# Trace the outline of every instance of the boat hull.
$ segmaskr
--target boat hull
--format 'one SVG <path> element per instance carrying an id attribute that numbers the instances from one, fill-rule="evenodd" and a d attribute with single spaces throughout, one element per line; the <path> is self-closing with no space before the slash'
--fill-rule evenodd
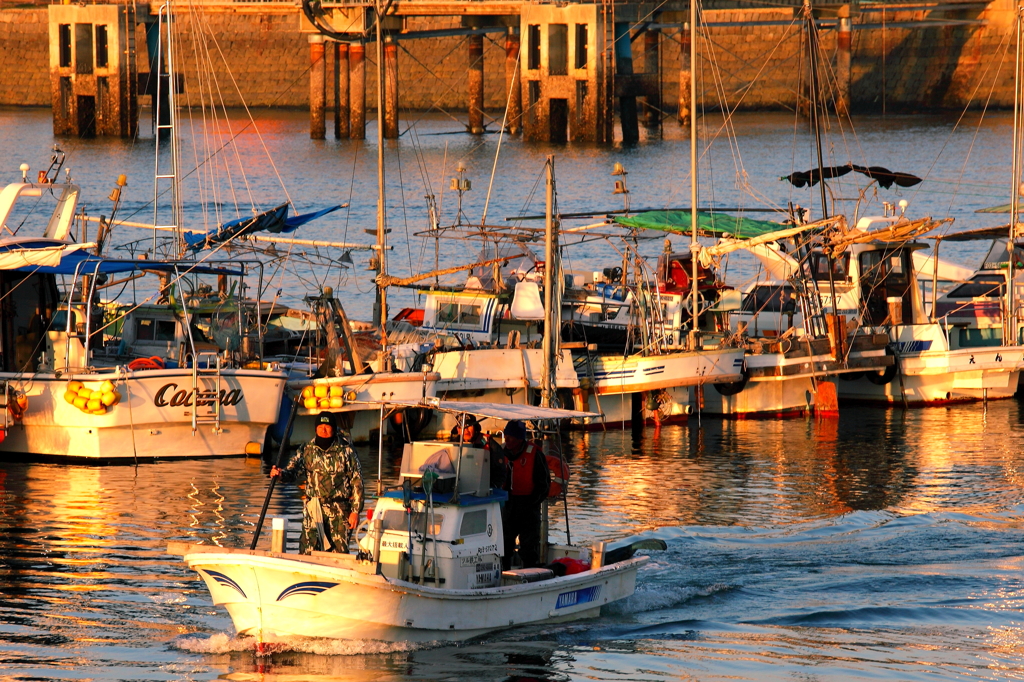
<path id="1" fill-rule="evenodd" d="M 473 590 L 444 590 L 391 579 L 365 571 L 368 565 L 344 555 L 334 559 L 318 553 L 313 560 L 297 555 L 239 551 L 228 553 L 203 552 L 185 555 L 184 560 L 203 577 L 215 604 L 227 609 L 239 634 L 256 636 L 264 639 L 296 636 L 341 639 L 375 639 L 389 641 L 458 641 L 517 625 L 581 619 L 598 615 L 601 606 L 634 594 L 637 570 L 648 558 L 638 557 L 594 570 L 541 582 Z"/>
<path id="2" fill-rule="evenodd" d="M 22 375 L 0 374 L 0 381 L 8 381 L 26 394 L 28 405 L 21 419 L 10 424 L 6 437 L 0 444 L 0 456 L 28 455 L 34 458 L 80 460 L 99 462 L 237 456 L 245 455 L 247 442 L 264 443 L 267 429 L 277 418 L 286 378 L 284 373 L 255 370 L 222 370 L 221 388 L 217 396 L 221 409 L 220 429 L 206 423 L 192 430 L 192 412 L 195 401 L 191 369 L 181 369 L 57 376 L 53 374 Z M 123 400 L 103 415 L 87 414 L 63 398 L 70 379 L 82 380 L 88 386 L 99 385 L 105 378 L 115 382 Z M 211 380 L 203 377 L 200 386 L 212 389 Z"/>

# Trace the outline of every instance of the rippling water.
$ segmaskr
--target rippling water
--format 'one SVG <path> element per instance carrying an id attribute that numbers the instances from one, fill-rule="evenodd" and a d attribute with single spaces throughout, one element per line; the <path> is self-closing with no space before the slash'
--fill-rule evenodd
<path id="1" fill-rule="evenodd" d="M 241 546 L 248 543 L 266 488 L 259 462 L 247 460 L 172 462 L 113 467 L 0 464 L 0 678 L 19 680 L 363 680 L 922 679 L 1002 679 L 1024 677 L 1024 542 L 1023 411 L 1015 400 L 989 404 L 908 412 L 849 408 L 836 421 L 692 421 L 687 427 L 573 434 L 569 449 L 574 470 L 569 525 L 574 542 L 641 534 L 664 538 L 670 547 L 640 571 L 637 593 L 591 621 L 509 630 L 459 646 L 397 645 L 368 641 L 280 642 L 269 656 L 257 656 L 252 638 L 235 638 L 226 612 L 213 607 L 202 581 L 164 548 L 171 539 Z M 301 512 L 294 489 L 287 489 L 272 502 L 271 513 L 298 520 Z M 376 452 L 360 451 L 368 479 L 376 470 Z M 554 536 L 565 533 L 564 517 L 555 511 Z M 393 474 L 396 460 L 385 458 L 386 476 Z"/>
<path id="2" fill-rule="evenodd" d="M 569 531 L 579 543 L 642 533 L 664 538 L 670 547 L 641 571 L 637 593 L 589 622 L 517 629 L 458 646 L 409 646 L 362 642 L 282 642 L 271 656 L 256 657 L 252 640 L 235 638 L 226 612 L 213 608 L 202 582 L 164 548 L 170 539 L 245 546 L 263 500 L 266 483 L 258 462 L 234 460 L 97 467 L 0 463 L 0 678 L 20 680 L 387 680 L 940 679 L 1024 677 L 1022 553 L 1024 442 L 1021 407 L 1010 402 L 909 411 L 846 408 L 836 421 L 716 421 L 693 416 L 686 427 L 577 434 L 571 442 L 573 477 Z M 858 137 L 832 129 L 828 161 L 881 165 L 927 177 L 917 189 L 869 194 L 872 201 L 908 199 L 914 216 L 956 217 L 953 230 L 999 223 L 973 211 L 1008 201 L 1010 116 L 1002 113 L 957 129 L 945 118 L 857 119 Z M 369 242 L 376 192 L 373 142 L 310 142 L 304 113 L 261 112 L 259 139 L 251 130 L 239 135 L 240 155 L 263 207 L 286 198 L 260 149 L 266 144 L 291 198 L 302 211 L 350 200 L 352 209 L 305 228 L 299 237 Z M 622 200 L 610 194 L 612 162 L 626 163 L 633 206 L 686 206 L 689 195 L 686 140 L 669 139 L 632 148 L 526 146 L 506 138 L 488 219 L 542 211 L 541 173 L 544 155 L 556 154 L 561 210 L 616 209 Z M 412 136 L 388 145 L 391 266 L 400 274 L 418 272 L 433 262 L 433 245 L 410 236 L 425 225 L 418 155 L 435 194 L 461 163 L 474 183 L 464 208 L 479 221 L 497 138 L 448 135 L 457 125 L 427 116 Z M 51 145 L 60 141 L 93 215 L 108 210 L 105 198 L 119 172 L 130 175 L 121 218 L 151 220 L 152 141 L 54 140 L 48 110 L 0 109 L 0 183 L 17 181 L 20 162 L 43 168 Z M 719 204 L 817 206 L 817 190 L 794 190 L 777 178 L 814 165 L 806 130 L 784 114 L 746 114 L 735 119 L 737 145 L 716 144 L 705 165 L 702 196 Z M 368 317 L 371 297 L 365 258 L 357 255 L 354 267 L 329 271 L 298 263 L 276 272 L 272 283 L 293 303 L 323 282 L 340 288 L 354 317 Z M 570 267 L 592 270 L 619 260 L 610 246 L 597 243 L 569 254 Z M 965 265 L 977 265 L 983 245 L 943 246 L 943 255 Z M 274 498 L 271 514 L 300 518 L 294 490 Z M 441 242 L 441 264 L 465 261 L 466 244 Z M 739 285 L 752 271 L 741 260 L 729 265 L 730 282 Z M 201 225 L 197 197 L 189 194 L 189 225 Z M 853 183 L 835 184 L 835 197 L 857 197 Z M 363 451 L 364 472 L 376 472 L 376 454 Z M 442 200 L 448 222 L 456 205 L 449 191 Z M 555 512 L 555 537 L 565 532 L 565 519 Z M 114 235 L 120 243 L 147 235 L 127 232 Z M 395 293 L 398 306 L 414 302 L 411 294 Z"/>

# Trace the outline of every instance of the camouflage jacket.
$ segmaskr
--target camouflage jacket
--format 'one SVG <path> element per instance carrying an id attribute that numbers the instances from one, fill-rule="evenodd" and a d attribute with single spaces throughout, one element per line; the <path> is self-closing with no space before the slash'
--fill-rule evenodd
<path id="1" fill-rule="evenodd" d="M 363 485 L 358 457 L 349 440 L 342 435 L 335 443 L 325 451 L 311 441 L 301 446 L 285 467 L 285 471 L 304 478 L 306 485 L 306 496 L 320 498 L 323 503 L 335 503 L 345 505 L 352 511 L 361 512 L 363 507 Z"/>

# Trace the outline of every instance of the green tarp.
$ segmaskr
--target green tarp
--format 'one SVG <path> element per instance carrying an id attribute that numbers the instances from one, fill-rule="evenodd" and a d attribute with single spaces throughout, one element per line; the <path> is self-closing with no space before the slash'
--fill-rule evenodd
<path id="1" fill-rule="evenodd" d="M 698 233 L 704 236 L 721 236 L 726 235 L 738 238 L 751 238 L 784 229 L 789 226 L 774 222 L 750 219 L 722 213 L 710 213 L 698 211 Z M 691 234 L 691 213 L 687 211 L 649 211 L 644 213 L 628 217 L 616 217 L 615 222 L 623 226 L 683 234 Z"/>

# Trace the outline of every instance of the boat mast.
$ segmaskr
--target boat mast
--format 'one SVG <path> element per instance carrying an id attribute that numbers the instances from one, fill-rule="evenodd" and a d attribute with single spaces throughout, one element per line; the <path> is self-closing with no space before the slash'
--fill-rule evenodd
<path id="1" fill-rule="evenodd" d="M 804 0 L 804 9 L 807 23 L 810 82 L 811 114 L 814 128 L 816 153 L 819 172 L 819 190 L 823 220 L 829 217 L 827 201 L 821 138 L 821 112 L 820 91 L 817 67 L 817 57 L 819 53 L 818 37 L 811 7 L 810 0 Z M 815 325 L 812 319 L 805 323 L 805 329 L 813 334 L 823 332 L 828 333 L 829 324 L 820 303 L 820 291 L 813 272 L 810 278 L 810 295 L 815 297 L 814 307 L 822 316 L 821 322 L 825 323 L 825 331 L 819 325 Z M 826 250 L 825 254 L 829 280 L 829 290 L 833 321 L 838 319 L 838 305 L 835 287 L 833 258 L 830 251 Z M 835 341 L 833 345 L 836 360 L 843 360 L 842 337 L 837 329 L 834 334 Z"/>
<path id="2" fill-rule="evenodd" d="M 1015 277 L 1015 245 L 1020 206 L 1019 198 L 1020 190 L 1019 186 L 1021 173 L 1021 141 L 1022 109 L 1022 44 L 1022 14 L 1024 7 L 1018 6 L 1016 17 L 1016 55 L 1014 79 L 1015 83 L 1014 118 L 1013 124 L 1011 202 L 1010 219 L 1008 234 L 1008 276 L 1006 297 L 1007 311 L 1004 317 L 1004 342 L 1008 345 L 1017 345 L 1014 281 Z"/>
<path id="3" fill-rule="evenodd" d="M 695 112 L 697 99 L 697 77 L 690 77 L 690 104 L 691 108 L 690 127 L 691 211 L 691 312 L 692 318 L 690 334 L 690 348 L 695 351 L 699 345 L 698 310 L 699 301 L 698 280 L 698 257 L 699 245 L 697 240 L 698 224 L 698 202 L 697 129 Z M 689 19 L 691 36 L 690 45 L 690 71 L 696 69 L 697 19 L 697 0 L 690 0 L 690 14 Z"/>
<path id="4" fill-rule="evenodd" d="M 542 343 L 543 353 L 543 368 L 541 400 L 541 407 L 555 407 L 555 376 L 559 351 L 561 312 L 561 290 L 563 285 L 561 271 L 558 238 L 558 222 L 554 215 L 555 182 L 554 177 L 554 157 L 548 155 L 546 165 L 545 255 L 544 286 L 545 329 Z"/>
<path id="5" fill-rule="evenodd" d="M 385 74 L 382 21 L 384 11 L 380 0 L 375 0 L 377 69 L 377 137 L 378 195 L 376 237 L 377 257 L 376 263 L 377 279 L 376 296 L 373 311 L 373 325 L 381 328 L 382 336 L 382 356 L 385 355 L 387 340 L 384 326 L 388 317 L 387 304 L 387 288 L 384 282 L 387 273 L 386 260 L 385 182 L 384 155 L 384 135 L 383 131 Z"/>

